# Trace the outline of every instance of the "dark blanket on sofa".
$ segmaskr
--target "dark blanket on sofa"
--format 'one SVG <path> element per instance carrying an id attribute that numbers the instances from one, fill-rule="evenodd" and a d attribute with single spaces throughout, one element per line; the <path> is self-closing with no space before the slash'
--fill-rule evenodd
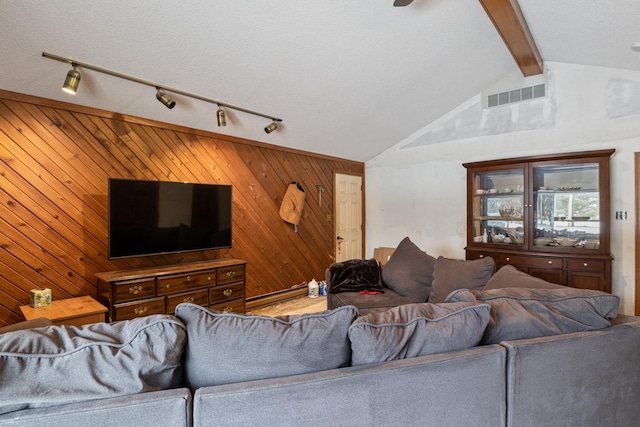
<path id="1" fill-rule="evenodd" d="M 327 284 L 330 284 L 328 292 L 332 293 L 368 291 L 369 292 L 384 292 L 381 275 L 381 270 L 378 261 L 374 259 L 364 260 L 356 259 L 358 260 L 350 260 L 332 264 L 329 268 Z"/>

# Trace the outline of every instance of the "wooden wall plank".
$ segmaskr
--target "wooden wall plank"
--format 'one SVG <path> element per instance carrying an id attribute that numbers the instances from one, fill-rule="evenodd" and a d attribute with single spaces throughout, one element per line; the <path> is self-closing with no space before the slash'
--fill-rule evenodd
<path id="1" fill-rule="evenodd" d="M 258 297 L 290 289 L 292 285 L 315 278 L 322 279 L 326 268 L 333 260 L 333 176 L 335 172 L 364 175 L 364 163 L 300 151 L 232 137 L 0 90 L 0 327 L 21 320 L 19 306 L 29 302 L 29 289 L 47 287 L 52 289 L 54 299 L 96 294 L 96 272 L 230 257 L 247 260 L 247 298 Z M 228 184 L 233 185 L 233 247 L 229 249 L 110 260 L 108 256 L 107 186 L 109 177 Z M 280 219 L 279 210 L 287 185 L 296 180 L 305 187 L 306 201 L 298 231 Z M 319 207 L 317 185 L 325 187 Z"/>

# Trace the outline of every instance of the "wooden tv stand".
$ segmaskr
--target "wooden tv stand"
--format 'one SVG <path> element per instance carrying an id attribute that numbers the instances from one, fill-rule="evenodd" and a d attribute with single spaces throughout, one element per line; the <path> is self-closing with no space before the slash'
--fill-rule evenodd
<path id="1" fill-rule="evenodd" d="M 234 259 L 215 260 L 163 266 L 96 273 L 99 301 L 107 307 L 107 321 L 118 321 L 153 314 L 174 314 L 175 307 L 181 302 L 188 302 L 204 306 L 214 310 L 238 313 L 245 313 L 245 273 L 246 261 Z"/>

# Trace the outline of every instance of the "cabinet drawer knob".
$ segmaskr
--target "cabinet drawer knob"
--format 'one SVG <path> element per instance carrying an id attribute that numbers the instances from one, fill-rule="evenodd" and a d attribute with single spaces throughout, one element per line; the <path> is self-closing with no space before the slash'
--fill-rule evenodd
<path id="1" fill-rule="evenodd" d="M 224 313 L 229 313 L 233 312 L 233 308 L 231 307 L 225 307 L 223 310 Z"/>
<path id="2" fill-rule="evenodd" d="M 553 261 L 549 260 L 548 263 L 549 265 L 553 264 Z"/>
<path id="3" fill-rule="evenodd" d="M 144 306 L 140 306 L 142 307 L 137 307 L 134 309 L 134 313 L 137 315 L 141 315 L 147 312 L 148 311 L 148 307 Z"/>
<path id="4" fill-rule="evenodd" d="M 168 289 L 172 286 L 169 284 L 165 284 L 164 287 L 166 289 Z"/>
<path id="5" fill-rule="evenodd" d="M 507 257 L 506 260 L 508 263 L 510 261 L 510 257 Z"/>
<path id="6" fill-rule="evenodd" d="M 223 291 L 223 295 L 228 297 L 232 295 L 233 291 L 232 289 L 226 289 Z"/>
<path id="7" fill-rule="evenodd" d="M 212 279 L 211 275 L 210 277 L 209 275 L 207 278 L 207 281 L 211 281 Z"/>
<path id="8" fill-rule="evenodd" d="M 136 295 L 142 292 L 143 288 L 141 287 L 143 286 L 137 285 L 129 288 L 129 292 L 134 295 Z"/>
<path id="9" fill-rule="evenodd" d="M 192 296 L 188 296 L 190 297 L 185 297 L 183 300 L 183 302 L 188 303 L 193 303 L 195 300 L 196 299 Z"/>
<path id="10" fill-rule="evenodd" d="M 480 254 L 479 257 L 480 258 L 484 258 L 484 255 Z"/>
<path id="11" fill-rule="evenodd" d="M 584 267 L 588 267 L 588 263 L 586 262 L 584 262 L 583 265 Z"/>
<path id="12" fill-rule="evenodd" d="M 186 279 L 188 281 L 192 280 L 191 279 L 190 276 L 187 276 Z"/>
<path id="13" fill-rule="evenodd" d="M 226 273 L 227 278 L 231 278 L 235 277 L 236 273 L 235 271 L 230 271 Z"/>

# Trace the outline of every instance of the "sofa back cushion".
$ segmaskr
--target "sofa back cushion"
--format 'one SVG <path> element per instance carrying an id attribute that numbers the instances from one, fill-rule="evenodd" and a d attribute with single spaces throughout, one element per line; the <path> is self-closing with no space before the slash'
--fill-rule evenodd
<path id="1" fill-rule="evenodd" d="M 483 290 L 499 289 L 506 288 L 532 288 L 565 289 L 565 286 L 552 283 L 530 275 L 517 269 L 511 265 L 505 265 L 498 270 L 487 282 Z"/>
<path id="2" fill-rule="evenodd" d="M 431 290 L 431 286 L 433 279 L 433 272 L 436 259 L 423 251 L 410 240 L 409 237 L 405 237 L 398 246 L 382 269 L 382 280 L 385 285 L 399 295 L 410 298 L 414 302 L 426 302 Z"/>
<path id="3" fill-rule="evenodd" d="M 402 305 L 382 312 L 372 312 L 355 320 L 349 329 L 352 353 L 352 365 L 358 365 L 383 362 L 469 348 L 477 345 L 480 341 L 489 320 L 490 305 L 462 302 L 449 304 L 437 304 L 423 303 Z"/>
<path id="4" fill-rule="evenodd" d="M 483 291 L 475 291 L 461 290 L 455 291 L 447 297 L 447 302 L 477 302 L 489 304 L 491 308 L 491 317 L 481 342 L 483 344 L 496 344 L 506 340 L 514 340 L 600 329 L 611 326 L 611 319 L 617 316 L 619 300 L 617 296 L 602 292 L 565 287 L 561 289 L 506 288 Z"/>
<path id="5" fill-rule="evenodd" d="M 121 322 L 89 324 L 81 327 L 67 326 L 53 326 L 0 334 L 0 413 L 54 405 L 179 387 L 183 385 L 181 359 L 187 335 L 184 326 L 176 317 L 165 315 L 154 315 Z"/>
<path id="6" fill-rule="evenodd" d="M 444 302 L 448 295 L 455 290 L 462 289 L 483 289 L 495 272 L 495 261 L 490 257 L 473 260 L 461 260 L 451 259 L 440 256 L 435 262 L 434 271 L 434 276 L 429 302 L 434 303 L 439 303 Z"/>
<path id="7" fill-rule="evenodd" d="M 188 386 L 194 390 L 201 387 L 301 374 L 348 366 L 352 357 L 347 330 L 358 314 L 356 307 L 348 306 L 313 314 L 272 317 L 216 312 L 194 304 L 183 303 L 176 306 L 176 316 L 186 324 L 189 338 L 185 352 L 185 376 Z"/>

